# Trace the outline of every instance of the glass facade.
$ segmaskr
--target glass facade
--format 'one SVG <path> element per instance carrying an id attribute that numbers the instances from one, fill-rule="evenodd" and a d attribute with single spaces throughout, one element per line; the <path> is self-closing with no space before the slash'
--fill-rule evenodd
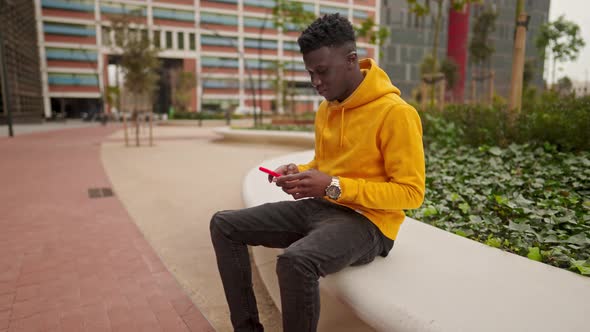
<path id="1" fill-rule="evenodd" d="M 257 89 L 261 79 L 263 94 L 263 109 L 268 110 L 281 99 L 274 91 L 273 83 L 277 75 L 287 70 L 290 74 L 284 78 L 291 81 L 290 86 L 297 86 L 298 98 L 307 110 L 309 105 L 316 105 L 322 100 L 311 87 L 296 41 L 300 27 L 286 23 L 282 32 L 275 27 L 272 17 L 272 10 L 277 4 L 277 0 L 198 0 L 192 1 L 99 0 L 42 0 L 38 3 L 44 10 L 42 16 L 42 26 L 45 38 L 41 43 L 45 52 L 43 57 L 47 63 L 47 85 L 60 89 L 50 89 L 51 98 L 73 94 L 78 98 L 97 98 L 103 84 L 103 89 L 111 84 L 105 69 L 109 64 L 117 61 L 117 53 L 121 51 L 115 45 L 114 32 L 109 21 L 114 15 L 132 14 L 132 30 L 149 37 L 154 47 L 158 48 L 166 70 L 193 72 L 196 80 L 194 104 L 188 109 L 201 110 L 223 100 L 244 108 L 251 107 L 252 98 L 249 83 L 252 78 Z M 378 5 L 374 2 L 301 0 L 303 10 L 318 15 L 337 12 L 355 22 L 374 16 Z M 358 42 L 359 55 L 376 54 L 374 45 Z M 174 81 L 162 84 L 159 91 L 169 90 Z M 88 61 L 91 65 L 79 65 Z M 79 48 L 82 43 L 86 43 L 83 49 Z M 85 87 L 77 90 L 73 86 Z"/>

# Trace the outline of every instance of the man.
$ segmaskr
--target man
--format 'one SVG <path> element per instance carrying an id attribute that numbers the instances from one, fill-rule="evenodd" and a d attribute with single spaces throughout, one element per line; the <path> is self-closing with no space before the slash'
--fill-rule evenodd
<path id="1" fill-rule="evenodd" d="M 350 22 L 336 13 L 318 19 L 302 32 L 298 42 L 312 85 L 325 98 L 317 111 L 315 123 L 315 157 L 310 163 L 303 165 L 282 165 L 275 171 L 282 176 L 269 179 L 296 200 L 266 204 L 248 209 L 218 212 L 212 217 L 210 229 L 219 269 L 235 331 L 263 331 L 258 315 L 251 279 L 251 272 L 247 245 L 260 245 L 276 248 L 285 248 L 284 253 L 278 256 L 276 269 L 280 288 L 284 331 L 316 331 L 320 308 L 318 279 L 348 266 L 370 263 L 377 255 L 386 256 L 392 247 L 404 217 L 403 209 L 419 208 L 424 198 L 425 177 L 421 122 L 415 109 L 402 100 L 399 90 L 392 85 L 386 73 L 370 59 L 357 60 L 354 30 Z"/>

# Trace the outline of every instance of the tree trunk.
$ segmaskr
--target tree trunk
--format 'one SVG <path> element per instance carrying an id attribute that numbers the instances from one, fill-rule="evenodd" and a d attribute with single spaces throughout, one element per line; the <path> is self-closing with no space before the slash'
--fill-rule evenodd
<path id="1" fill-rule="evenodd" d="M 557 80 L 556 79 L 556 60 L 554 54 L 552 54 L 552 80 L 550 81 L 550 85 L 551 89 L 553 89 L 555 84 L 556 84 Z"/>
<path id="2" fill-rule="evenodd" d="M 434 37 L 432 55 L 433 60 L 432 67 L 432 77 L 434 77 L 437 71 L 437 54 L 439 41 L 440 27 L 441 22 L 442 18 L 442 14 L 443 0 L 437 0 L 438 6 L 438 10 L 435 25 Z M 432 84 L 431 89 L 431 105 L 435 104 L 434 103 L 435 93 L 435 84 Z"/>
<path id="3" fill-rule="evenodd" d="M 136 138 L 136 146 L 138 147 L 140 146 L 139 133 L 139 112 L 136 110 L 134 111 L 135 115 L 135 126 L 136 132 L 135 134 Z"/>

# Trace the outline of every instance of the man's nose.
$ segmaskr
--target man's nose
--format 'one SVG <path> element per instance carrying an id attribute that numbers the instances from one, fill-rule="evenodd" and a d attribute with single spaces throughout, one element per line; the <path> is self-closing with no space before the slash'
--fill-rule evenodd
<path id="1" fill-rule="evenodd" d="M 315 87 L 319 87 L 317 86 L 321 85 L 321 80 L 316 76 L 317 77 L 312 77 L 311 79 L 312 85 Z"/>

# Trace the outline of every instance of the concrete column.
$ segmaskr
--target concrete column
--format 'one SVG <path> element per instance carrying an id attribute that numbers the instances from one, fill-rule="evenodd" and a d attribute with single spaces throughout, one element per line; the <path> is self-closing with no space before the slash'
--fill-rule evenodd
<path id="1" fill-rule="evenodd" d="M 42 82 L 43 105 L 45 118 L 51 118 L 52 114 L 51 110 L 51 106 L 48 87 L 48 81 L 47 64 L 45 52 L 45 46 L 43 28 L 43 22 L 41 12 L 41 0 L 35 0 L 34 4 L 35 6 L 35 13 L 37 26 L 38 40 L 40 70 L 40 74 Z"/>

